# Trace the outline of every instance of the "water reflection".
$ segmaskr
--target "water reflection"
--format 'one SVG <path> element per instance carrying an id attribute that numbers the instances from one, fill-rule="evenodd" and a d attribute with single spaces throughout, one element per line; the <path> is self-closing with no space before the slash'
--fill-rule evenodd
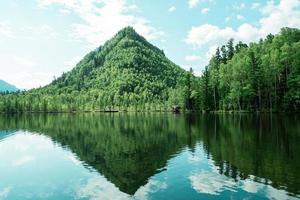
<path id="1" fill-rule="evenodd" d="M 300 128 L 298 116 L 291 116 L 267 115 L 263 116 L 249 115 L 194 115 L 148 114 L 66 114 L 64 115 L 37 115 L 15 116 L 0 116 L 0 150 L 2 151 L 4 142 L 13 137 L 17 138 L 9 144 L 13 145 L 17 141 L 22 143 L 14 146 L 23 147 L 29 137 L 24 131 L 33 132 L 33 136 L 50 138 L 54 142 L 53 146 L 43 153 L 48 157 L 53 154 L 53 147 L 64 147 L 55 155 L 67 154 L 69 165 L 61 161 L 66 171 L 73 169 L 78 175 L 77 179 L 71 179 L 73 188 L 69 188 L 69 192 L 64 193 L 67 200 L 71 196 L 82 199 L 98 199 L 96 197 L 120 199 L 134 198 L 139 199 L 159 199 L 166 198 L 181 199 L 187 195 L 192 198 L 213 198 L 217 197 L 238 199 L 247 197 L 256 198 L 276 198 L 287 199 L 300 194 L 300 185 L 298 169 L 300 168 L 299 154 Z M 16 166 L 32 163 L 32 167 L 38 168 L 34 163 L 41 155 L 36 156 L 24 155 L 12 163 Z M 7 195 L 11 190 L 11 186 L 0 186 L 0 197 Z M 60 167 L 55 171 L 63 176 Z M 5 171 L 7 166 L 0 166 L 1 171 Z M 12 130 L 23 130 L 21 134 L 16 132 Z M 39 141 L 35 144 L 39 146 L 44 143 Z M 41 152 L 33 148 L 32 152 Z M 45 166 L 50 161 L 45 159 Z M 0 153 L 1 159 L 6 156 Z"/>

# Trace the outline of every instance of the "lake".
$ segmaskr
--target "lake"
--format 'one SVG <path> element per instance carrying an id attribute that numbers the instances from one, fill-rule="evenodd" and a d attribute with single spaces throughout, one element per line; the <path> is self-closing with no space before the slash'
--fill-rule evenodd
<path id="1" fill-rule="evenodd" d="M 245 199 L 300 199 L 300 120 L 298 115 L 251 115 L 247 114 L 235 115 L 181 114 L 177 115 L 157 113 L 148 114 L 134 113 L 96 113 L 94 114 L 37 114 L 13 116 L 0 115 L 0 199 L 16 200 L 21 199 L 111 199 L 115 200 L 122 199 Z"/>

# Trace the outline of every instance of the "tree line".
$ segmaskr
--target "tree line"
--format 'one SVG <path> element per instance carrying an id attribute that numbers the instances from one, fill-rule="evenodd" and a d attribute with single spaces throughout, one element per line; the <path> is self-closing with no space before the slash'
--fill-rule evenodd
<path id="1" fill-rule="evenodd" d="M 174 106 L 178 106 L 184 110 L 198 110 L 195 99 L 198 94 L 195 89 L 196 85 L 195 83 L 196 77 L 191 74 L 193 73 L 188 73 L 180 79 L 183 83 L 180 86 L 168 89 L 163 91 L 162 95 L 154 95 L 148 90 L 142 90 L 140 94 L 132 92 L 124 92 L 121 96 L 118 92 L 114 93 L 110 90 L 109 91 L 93 89 L 91 90 L 80 90 L 82 91 L 75 90 L 68 92 L 64 92 L 51 94 L 51 89 L 44 90 L 43 88 L 35 89 L 28 91 L 19 91 L 11 93 L 0 93 L 0 111 L 7 113 L 43 112 L 52 112 L 101 111 L 171 111 Z"/>
<path id="2" fill-rule="evenodd" d="M 101 47 L 90 53 L 71 71 L 54 80 L 50 85 L 41 88 L 11 93 L 0 93 L 0 112 L 12 113 L 17 112 L 62 112 L 85 111 L 170 111 L 175 107 L 191 111 L 265 111 L 269 112 L 284 111 L 299 111 L 300 105 L 300 29 L 283 28 L 278 35 L 270 35 L 256 43 L 245 44 L 241 42 L 235 44 L 233 39 L 229 40 L 227 44 L 217 48 L 214 54 L 200 77 L 194 76 L 192 68 L 188 72 L 181 69 L 166 58 L 163 52 L 149 43 L 130 28 L 126 28 Z"/>
<path id="3" fill-rule="evenodd" d="M 278 35 L 269 34 L 264 40 L 262 39 L 257 43 L 251 43 L 247 45 L 241 42 L 234 46 L 233 39 L 229 40 L 227 44 L 218 48 L 205 69 L 201 78 L 200 92 L 202 97 L 200 103 L 203 110 L 229 110 L 266 111 L 299 111 L 300 107 L 300 33 L 299 29 L 283 28 Z"/>

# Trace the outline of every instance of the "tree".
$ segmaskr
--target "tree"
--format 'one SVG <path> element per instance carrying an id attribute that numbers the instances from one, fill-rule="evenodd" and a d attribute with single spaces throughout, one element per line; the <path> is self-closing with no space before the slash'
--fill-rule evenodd
<path id="1" fill-rule="evenodd" d="M 226 64 L 227 62 L 227 52 L 226 47 L 224 44 L 221 48 L 222 56 L 222 63 Z"/>
<path id="2" fill-rule="evenodd" d="M 226 46 L 221 46 L 221 57 L 219 48 L 212 57 L 201 78 L 200 90 L 202 95 L 201 102 L 202 109 L 206 109 L 215 110 L 220 109 L 239 110 L 282 111 L 282 110 L 295 111 L 299 110 L 300 84 L 299 78 L 300 64 L 300 54 L 299 50 L 300 42 L 300 30 L 296 29 L 284 28 L 278 35 L 268 35 L 265 40 L 261 39 L 258 43 L 251 43 L 249 46 L 240 42 L 233 49 L 233 39 L 229 40 Z M 209 99 L 212 106 L 209 107 Z"/>
<path id="3" fill-rule="evenodd" d="M 227 60 L 231 60 L 234 54 L 234 50 L 235 52 L 233 44 L 234 40 L 235 39 L 230 39 L 227 44 L 226 46 L 227 48 Z"/>

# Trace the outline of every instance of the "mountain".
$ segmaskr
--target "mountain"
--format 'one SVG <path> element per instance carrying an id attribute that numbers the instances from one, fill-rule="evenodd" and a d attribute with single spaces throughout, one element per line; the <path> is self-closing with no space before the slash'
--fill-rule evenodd
<path id="1" fill-rule="evenodd" d="M 20 97 L 15 100 L 20 107 L 12 106 L 8 109 L 6 105 L 4 110 L 17 111 L 32 111 L 61 112 L 95 110 L 165 110 L 170 109 L 174 104 L 185 108 L 191 101 L 187 97 L 191 91 L 191 83 L 195 78 L 191 73 L 187 72 L 169 60 L 165 55 L 163 51 L 149 43 L 146 39 L 137 33 L 130 27 L 126 27 L 120 31 L 110 40 L 103 45 L 86 55 L 71 71 L 64 74 L 45 87 L 18 94 Z"/>
<path id="2" fill-rule="evenodd" d="M 193 76 L 192 71 L 187 72 L 169 60 L 165 55 L 163 51 L 151 44 L 131 27 L 126 27 L 120 31 L 110 40 L 103 45 L 88 54 L 71 70 L 44 87 L 14 94 L 4 95 L 0 93 L 0 112 L 62 112 L 85 111 L 154 111 L 185 110 L 228 111 L 293 112 L 300 112 L 300 30 L 293 28 L 284 28 L 276 35 L 269 34 L 265 39 L 261 39 L 258 43 L 245 44 L 241 42 L 235 43 L 232 39 L 225 45 L 218 48 L 200 77 Z"/>
<path id="3" fill-rule="evenodd" d="M 0 80 L 0 92 L 4 92 L 8 91 L 10 92 L 14 92 L 18 90 L 15 86 L 8 83 L 2 80 Z"/>
<path id="4" fill-rule="evenodd" d="M 68 73 L 64 74 L 59 78 L 51 83 L 47 88 L 56 90 L 65 91 L 69 89 L 80 91 L 94 90 L 93 89 L 110 91 L 108 95 L 115 94 L 123 95 L 126 93 L 140 94 L 144 92 L 148 97 L 151 96 L 160 97 L 166 88 L 175 87 L 178 82 L 179 76 L 183 75 L 184 71 L 166 58 L 162 50 L 159 49 L 149 43 L 141 36 L 136 33 L 133 28 L 127 27 L 120 31 L 114 38 L 107 42 L 102 46 L 86 55 L 83 60 L 80 61 L 73 70 Z"/>

